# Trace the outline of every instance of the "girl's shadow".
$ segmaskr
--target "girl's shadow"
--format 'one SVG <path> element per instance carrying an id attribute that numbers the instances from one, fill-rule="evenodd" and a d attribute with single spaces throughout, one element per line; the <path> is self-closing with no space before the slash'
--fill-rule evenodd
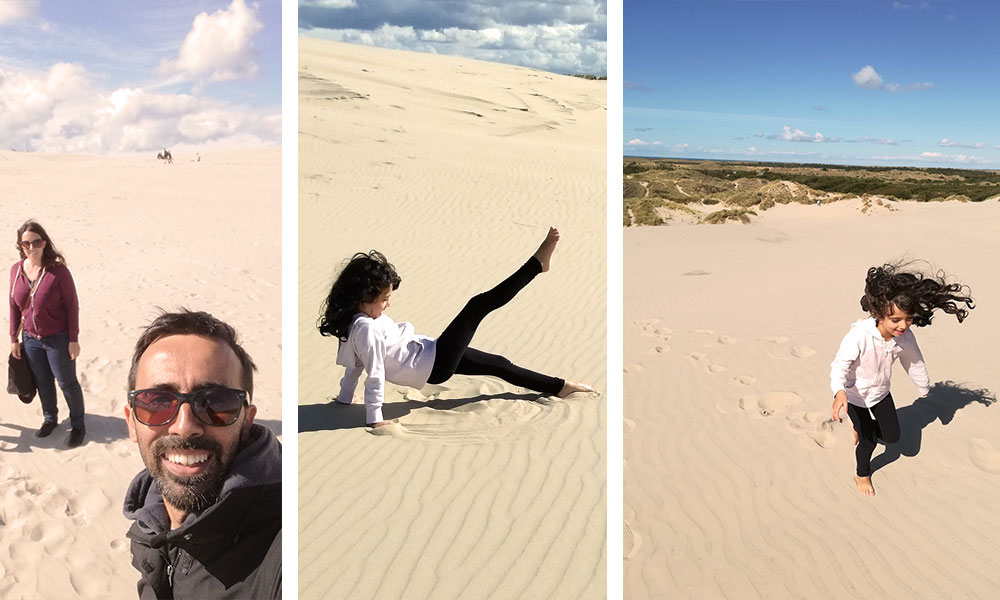
<path id="1" fill-rule="evenodd" d="M 936 420 L 940 420 L 943 425 L 948 425 L 953 419 L 957 411 L 973 403 L 978 403 L 988 407 L 997 402 L 996 395 L 987 389 L 970 389 L 951 381 L 937 382 L 932 386 L 927 396 L 917 399 L 913 404 L 898 409 L 897 414 L 899 421 L 901 436 L 897 443 L 886 446 L 886 450 L 880 455 L 872 459 L 871 464 L 873 472 L 895 461 L 902 455 L 913 457 L 920 452 L 922 440 L 922 430 Z"/>

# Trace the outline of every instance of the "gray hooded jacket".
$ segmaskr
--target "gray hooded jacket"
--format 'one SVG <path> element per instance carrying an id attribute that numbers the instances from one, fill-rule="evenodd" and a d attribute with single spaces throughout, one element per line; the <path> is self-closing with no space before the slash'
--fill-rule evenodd
<path id="1" fill-rule="evenodd" d="M 270 430 L 260 425 L 252 425 L 247 442 L 236 456 L 215 504 L 198 513 L 189 515 L 179 528 L 172 530 L 163 500 L 156 484 L 146 469 L 139 473 L 130 484 L 124 503 L 124 517 L 135 521 L 126 535 L 131 541 L 131 562 L 141 575 L 137 588 L 141 599 L 228 598 L 281 598 L 281 444 Z"/>

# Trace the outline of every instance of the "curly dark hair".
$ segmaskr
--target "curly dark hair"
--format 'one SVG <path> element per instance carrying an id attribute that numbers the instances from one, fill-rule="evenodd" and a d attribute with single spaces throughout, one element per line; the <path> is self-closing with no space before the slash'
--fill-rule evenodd
<path id="1" fill-rule="evenodd" d="M 374 301 L 389 288 L 397 290 L 401 281 L 395 269 L 380 252 L 373 250 L 368 253 L 357 253 L 347 262 L 334 282 L 322 308 L 322 314 L 316 325 L 322 335 L 336 337 L 342 341 L 347 341 L 354 315 L 358 312 L 360 304 Z"/>
<path id="2" fill-rule="evenodd" d="M 913 263 L 893 264 L 889 263 L 878 267 L 871 267 L 868 271 L 865 284 L 865 292 L 860 301 L 862 310 L 869 312 L 878 321 L 890 315 L 893 303 L 902 311 L 913 316 L 913 325 L 922 327 L 930 324 L 935 310 L 940 309 L 946 313 L 955 315 L 960 324 L 968 316 L 968 312 L 975 307 L 968 287 L 960 283 L 948 283 L 943 272 L 939 271 L 932 275 L 926 274 L 917 269 L 911 268 Z"/>
<path id="3" fill-rule="evenodd" d="M 46 243 L 42 255 L 42 267 L 49 268 L 66 264 L 65 258 L 55 247 L 51 239 L 43 227 L 36 221 L 29 219 L 23 223 L 17 231 L 17 239 L 16 246 L 21 260 L 27 256 L 20 244 L 24 232 L 29 231 L 38 234 Z"/>

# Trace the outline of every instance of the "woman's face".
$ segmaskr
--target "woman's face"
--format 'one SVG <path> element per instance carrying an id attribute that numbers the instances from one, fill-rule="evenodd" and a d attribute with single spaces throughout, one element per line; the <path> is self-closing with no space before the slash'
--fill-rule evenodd
<path id="1" fill-rule="evenodd" d="M 47 242 L 37 233 L 32 231 L 23 231 L 20 242 L 22 250 L 27 258 L 31 259 L 32 263 L 41 264 L 41 260 L 44 249 Z"/>
<path id="2" fill-rule="evenodd" d="M 360 304 L 359 309 L 361 312 L 374 319 L 379 318 L 390 305 L 390 297 L 393 292 L 391 286 L 383 291 L 374 301 Z"/>

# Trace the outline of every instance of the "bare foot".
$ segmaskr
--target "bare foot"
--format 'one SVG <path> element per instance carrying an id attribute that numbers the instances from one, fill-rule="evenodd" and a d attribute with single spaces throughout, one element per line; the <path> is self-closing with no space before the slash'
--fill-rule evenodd
<path id="1" fill-rule="evenodd" d="M 593 393 L 598 391 L 591 386 L 566 380 L 561 390 L 557 395 L 560 398 L 564 398 L 572 393 L 581 392 L 586 392 Z"/>
<path id="2" fill-rule="evenodd" d="M 533 255 L 541 264 L 542 272 L 546 272 L 550 269 L 551 257 L 560 238 L 560 234 L 557 228 L 550 227 L 546 237 Z"/>
<path id="3" fill-rule="evenodd" d="M 875 496 L 875 491 L 871 481 L 870 477 L 863 477 L 855 476 L 857 488 L 860 493 L 865 496 Z"/>

